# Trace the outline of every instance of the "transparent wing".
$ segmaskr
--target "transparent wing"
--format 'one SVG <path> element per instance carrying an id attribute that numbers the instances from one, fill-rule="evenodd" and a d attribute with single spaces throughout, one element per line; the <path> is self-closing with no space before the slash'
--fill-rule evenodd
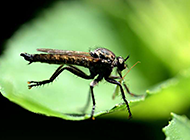
<path id="1" fill-rule="evenodd" d="M 54 49 L 50 49 L 40 48 L 42 49 L 37 49 L 37 51 L 44 52 L 51 54 L 56 54 L 71 55 L 78 55 L 91 56 L 89 52 L 74 51 L 62 50 Z"/>

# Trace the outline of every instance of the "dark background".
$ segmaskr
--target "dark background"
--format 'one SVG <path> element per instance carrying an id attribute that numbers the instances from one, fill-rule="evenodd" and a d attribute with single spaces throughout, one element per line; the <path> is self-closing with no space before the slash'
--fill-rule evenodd
<path id="1" fill-rule="evenodd" d="M 105 139 L 103 138 L 110 139 L 164 139 L 165 137 L 162 132 L 161 128 L 167 125 L 165 121 L 152 122 L 146 121 L 148 122 L 140 122 L 136 120 L 130 119 L 132 120 L 124 120 L 108 119 L 105 117 L 99 117 L 94 121 L 90 120 L 80 121 L 66 121 L 58 118 L 48 117 L 30 112 L 15 104 L 11 102 L 0 94 L 0 132 L 0 140 L 2 136 L 2 138 L 9 137 L 9 138 L 19 136 L 17 137 L 35 138 L 39 137 L 43 138 L 48 137 L 53 137 L 51 138 L 59 137 L 73 139 Z M 32 19 L 36 17 L 40 11 L 51 6 L 54 0 L 42 0 L 35 2 L 36 1 L 24 2 L 12 1 L 6 2 L 0 4 L 1 21 L 0 32 L 1 30 L 0 43 L 0 55 L 3 55 L 3 50 L 6 49 L 6 40 L 10 38 L 19 27 L 26 22 L 28 22 Z"/>

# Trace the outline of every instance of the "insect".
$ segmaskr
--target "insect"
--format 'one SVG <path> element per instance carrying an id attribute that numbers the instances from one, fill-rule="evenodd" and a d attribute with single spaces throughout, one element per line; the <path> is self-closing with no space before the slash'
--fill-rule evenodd
<path id="1" fill-rule="evenodd" d="M 128 102 L 126 99 L 123 88 L 122 89 L 121 80 L 120 82 L 115 79 L 122 79 L 122 71 L 127 68 L 126 60 L 127 61 L 129 57 L 129 54 L 126 58 L 120 57 L 122 56 L 116 57 L 114 53 L 109 50 L 105 48 L 98 48 L 94 50 L 89 52 L 72 51 L 62 50 L 50 49 L 46 49 L 42 48 L 44 49 L 37 49 L 37 51 L 44 52 L 44 53 L 39 54 L 35 54 L 21 53 L 20 56 L 24 57 L 25 60 L 29 61 L 29 64 L 36 62 L 46 63 L 53 64 L 60 64 L 60 65 L 50 78 L 48 80 L 38 81 L 28 81 L 28 86 L 30 90 L 33 86 L 34 87 L 46 84 L 54 81 L 57 76 L 62 72 L 66 70 L 70 72 L 79 77 L 86 79 L 93 79 L 93 80 L 90 84 L 90 91 L 93 104 L 91 114 L 91 118 L 94 119 L 95 106 L 96 104 L 93 89 L 103 78 L 109 83 L 117 85 L 120 89 L 122 97 L 126 105 L 129 115 L 129 119 L 132 116 Z M 73 65 L 83 66 L 84 67 L 89 69 L 90 74 L 88 75 Z M 111 74 L 113 70 L 114 67 L 116 67 L 116 70 L 119 76 L 112 76 Z M 125 83 L 124 82 L 124 86 L 126 90 L 129 94 L 134 95 L 129 90 Z M 68 66 L 63 67 L 64 65 L 65 64 Z"/>

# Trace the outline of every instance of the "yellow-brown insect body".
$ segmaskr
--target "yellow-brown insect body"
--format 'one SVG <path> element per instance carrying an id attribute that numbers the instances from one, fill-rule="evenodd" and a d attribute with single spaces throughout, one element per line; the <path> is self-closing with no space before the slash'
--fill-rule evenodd
<path id="1" fill-rule="evenodd" d="M 47 63 L 52 64 L 62 64 L 75 65 L 79 65 L 84 67 L 89 68 L 93 63 L 98 61 L 98 59 L 95 59 L 91 57 L 78 55 L 73 56 L 69 55 L 55 54 L 35 54 L 33 57 L 34 59 L 38 61 Z"/>
<path id="2" fill-rule="evenodd" d="M 90 67 L 95 63 L 99 61 L 100 60 L 89 56 L 77 55 L 73 55 L 57 54 L 31 54 L 23 53 L 20 55 L 24 56 L 25 59 L 29 61 L 31 62 L 29 63 L 35 62 L 39 62 L 53 64 L 60 64 L 77 65 L 82 66 L 88 68 Z"/>

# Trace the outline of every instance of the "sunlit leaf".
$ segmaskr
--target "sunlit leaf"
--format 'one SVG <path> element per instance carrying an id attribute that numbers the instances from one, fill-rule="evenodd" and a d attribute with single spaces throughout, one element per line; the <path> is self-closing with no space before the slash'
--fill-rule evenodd
<path id="1" fill-rule="evenodd" d="M 185 116 L 180 116 L 173 113 L 171 113 L 172 117 L 172 119 L 169 123 L 169 125 L 163 128 L 163 132 L 164 132 L 166 136 L 166 140 L 189 140 L 190 138 L 190 120 Z"/>

